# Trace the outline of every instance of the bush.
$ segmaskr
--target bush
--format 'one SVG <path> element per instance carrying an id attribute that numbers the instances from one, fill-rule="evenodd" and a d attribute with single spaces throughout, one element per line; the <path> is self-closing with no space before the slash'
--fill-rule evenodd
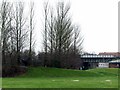
<path id="1" fill-rule="evenodd" d="M 19 75 L 25 73 L 27 70 L 27 68 L 23 66 L 3 66 L 2 69 L 2 77 L 13 77 L 17 75 Z"/>

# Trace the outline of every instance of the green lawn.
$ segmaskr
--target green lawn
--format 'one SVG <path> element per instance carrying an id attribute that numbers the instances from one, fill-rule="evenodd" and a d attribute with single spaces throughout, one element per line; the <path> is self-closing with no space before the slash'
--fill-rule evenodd
<path id="1" fill-rule="evenodd" d="M 63 69 L 51 68 L 47 68 L 35 67 L 37 68 L 30 67 L 28 70 L 28 72 L 22 75 L 12 78 L 3 78 L 2 81 L 2 87 L 5 88 L 117 88 L 118 86 L 118 69 L 109 68 L 107 69 L 92 69 L 84 71 L 80 70 L 69 70 Z"/>

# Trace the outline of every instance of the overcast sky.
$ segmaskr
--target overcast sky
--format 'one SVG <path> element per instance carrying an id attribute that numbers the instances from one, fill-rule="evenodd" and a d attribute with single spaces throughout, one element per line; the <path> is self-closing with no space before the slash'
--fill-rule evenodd
<path id="1" fill-rule="evenodd" d="M 67 2 L 67 1 L 71 3 L 71 14 L 73 22 L 80 25 L 81 30 L 81 34 L 82 34 L 84 38 L 84 42 L 83 45 L 84 51 L 89 52 L 96 52 L 94 53 L 103 52 L 117 52 L 118 50 L 118 1 L 120 0 L 62 0 Z M 43 1 L 46 1 L 44 0 L 34 0 L 35 4 L 35 30 L 36 46 L 35 50 L 37 51 L 41 51 L 42 43 L 42 33 L 41 35 L 42 29 L 42 25 L 41 21 L 42 21 L 43 9 Z M 56 0 L 50 0 L 48 1 L 52 4 L 50 5 L 56 5 L 54 4 L 58 1 Z M 27 2 L 30 0 L 24 0 L 23 1 Z"/>
<path id="2" fill-rule="evenodd" d="M 80 24 L 83 36 L 84 36 L 84 42 L 83 47 L 84 45 L 84 50 L 88 52 L 114 52 L 118 51 L 118 1 L 116 0 L 71 0 L 73 16 L 74 21 Z"/>
<path id="3" fill-rule="evenodd" d="M 73 18 L 75 21 L 76 22 L 80 24 L 82 32 L 84 36 L 84 50 L 90 52 L 114 52 L 118 51 L 118 1 L 116 0 L 71 0 L 73 14 Z"/>

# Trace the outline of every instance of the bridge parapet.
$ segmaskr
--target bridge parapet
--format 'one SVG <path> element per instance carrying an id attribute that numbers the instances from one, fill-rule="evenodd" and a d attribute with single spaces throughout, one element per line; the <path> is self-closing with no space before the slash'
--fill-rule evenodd
<path id="1" fill-rule="evenodd" d="M 81 55 L 81 58 L 115 58 L 115 56 L 111 55 Z"/>
<path id="2" fill-rule="evenodd" d="M 83 61 L 84 62 L 92 62 L 101 63 L 99 62 L 103 63 L 101 62 L 105 63 L 113 60 L 117 58 L 116 57 L 112 55 L 82 55 L 81 58 Z"/>

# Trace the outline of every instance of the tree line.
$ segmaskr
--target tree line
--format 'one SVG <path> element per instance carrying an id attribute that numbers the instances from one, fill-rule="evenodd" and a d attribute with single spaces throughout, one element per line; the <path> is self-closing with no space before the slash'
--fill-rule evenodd
<path id="1" fill-rule="evenodd" d="M 24 73 L 26 68 L 22 66 L 40 66 L 49 67 L 66 68 L 79 69 L 82 62 L 80 59 L 80 53 L 82 52 L 82 48 L 83 38 L 81 37 L 80 30 L 79 26 L 74 24 L 73 23 L 70 16 L 70 5 L 69 3 L 65 4 L 63 1 L 57 3 L 56 7 L 52 7 L 49 2 L 44 2 L 43 17 L 43 23 L 44 21 L 42 32 L 43 30 L 43 44 L 44 50 L 40 52 L 39 52 L 37 56 L 33 48 L 33 46 L 35 41 L 33 37 L 34 27 L 34 2 L 30 2 L 29 5 L 29 10 L 28 17 L 25 17 L 25 11 L 24 13 L 25 7 L 25 3 L 23 2 L 8 2 L 3 0 L 3 1 L 0 6 L 0 24 L 1 40 L 0 38 L 1 44 L 0 42 L 2 49 L 2 68 L 3 76 L 13 76 L 19 74 Z M 27 47 L 28 49 L 25 48 Z"/>

